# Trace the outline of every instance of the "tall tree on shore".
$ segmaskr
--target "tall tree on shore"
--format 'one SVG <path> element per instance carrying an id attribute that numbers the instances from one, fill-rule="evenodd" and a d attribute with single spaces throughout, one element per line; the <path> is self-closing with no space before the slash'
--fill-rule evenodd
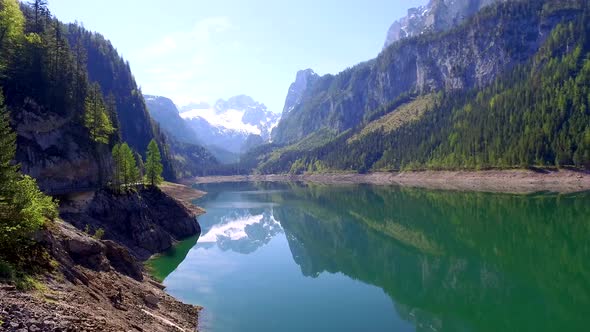
<path id="1" fill-rule="evenodd" d="M 127 144 L 123 144 L 122 149 L 122 157 L 124 158 L 126 167 L 125 172 L 125 180 L 128 185 L 134 185 L 141 181 L 139 174 L 139 170 L 137 165 L 137 161 L 135 157 L 135 154 L 131 148 Z"/>
<path id="2" fill-rule="evenodd" d="M 123 163 L 122 163 L 120 150 L 121 144 L 117 144 L 113 147 L 112 152 L 112 157 L 114 166 L 113 171 L 113 186 L 118 187 L 122 185 L 122 183 Z"/>
<path id="3" fill-rule="evenodd" d="M 136 159 L 134 153 L 128 145 L 127 143 L 115 145 L 112 152 L 112 156 L 114 164 L 113 184 L 118 187 L 137 184 L 141 180 L 140 177 Z"/>
<path id="4" fill-rule="evenodd" d="M 145 180 L 149 185 L 153 186 L 157 186 L 163 181 L 162 176 L 163 166 L 161 162 L 161 156 L 160 151 L 156 142 L 152 139 L 149 144 L 146 155 L 147 155 L 145 165 Z"/>

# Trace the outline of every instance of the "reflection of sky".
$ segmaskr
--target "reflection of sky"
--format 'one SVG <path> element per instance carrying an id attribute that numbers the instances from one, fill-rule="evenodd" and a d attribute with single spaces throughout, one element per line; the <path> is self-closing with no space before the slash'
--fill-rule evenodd
<path id="1" fill-rule="evenodd" d="M 231 240 L 239 240 L 250 236 L 246 232 L 247 227 L 252 225 L 265 223 L 267 220 L 263 214 L 257 215 L 247 215 L 235 218 L 228 218 L 215 225 L 205 234 L 200 237 L 198 241 L 200 243 L 207 243 L 216 242 L 221 238 L 227 238 Z M 280 228 L 280 224 L 274 219 L 274 216 L 270 215 L 269 222 L 268 228 L 272 228 L 276 227 Z"/>
<path id="2" fill-rule="evenodd" d="M 206 208 L 209 209 L 250 209 L 271 208 L 276 207 L 277 203 L 255 202 L 241 201 L 243 202 L 222 202 L 216 203 L 218 202 L 207 204 Z"/>
<path id="3" fill-rule="evenodd" d="M 229 251 L 223 251 L 215 246 L 208 248 L 197 247 L 193 248 L 183 263 L 165 281 L 166 291 L 184 302 L 201 305 L 205 307 L 199 320 L 201 330 L 210 332 L 241 331 L 341 331 L 379 331 L 380 327 L 387 326 L 396 331 L 405 332 L 415 331 L 411 324 L 397 316 L 392 301 L 379 287 L 368 285 L 339 273 L 323 273 L 315 278 L 303 277 L 299 266 L 293 261 L 285 235 L 281 234 L 276 236 L 266 245 L 247 255 Z"/>
<path id="4" fill-rule="evenodd" d="M 204 230 L 196 246 L 191 249 L 183 263 L 163 281 L 169 293 L 187 303 L 197 304 L 206 307 L 199 318 L 200 330 L 212 332 L 239 331 L 329 331 L 335 329 L 339 331 L 375 331 L 387 326 L 402 332 L 414 331 L 413 326 L 396 315 L 392 300 L 380 288 L 360 282 L 340 273 L 322 273 L 313 278 L 303 275 L 300 266 L 294 261 L 290 246 L 279 221 L 274 218 L 280 215 L 281 204 L 271 203 L 272 198 L 264 195 L 270 192 L 236 192 L 235 188 L 230 192 L 218 192 L 214 199 L 200 202 L 208 213 L 198 218 Z"/>

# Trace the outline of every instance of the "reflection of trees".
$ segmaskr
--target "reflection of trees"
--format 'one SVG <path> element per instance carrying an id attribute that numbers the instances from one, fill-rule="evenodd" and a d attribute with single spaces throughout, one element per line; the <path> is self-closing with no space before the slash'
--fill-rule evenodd
<path id="1" fill-rule="evenodd" d="M 349 276 L 380 287 L 395 300 L 399 314 L 419 326 L 431 326 L 440 331 L 529 331 L 578 330 L 590 322 L 583 312 L 590 306 L 590 240 L 590 222 L 590 195 L 557 196 L 553 195 L 522 196 L 428 191 L 408 189 L 357 187 L 329 187 L 310 185 L 294 187 L 287 205 L 275 210 L 275 217 L 283 226 L 294 258 L 304 274 L 313 277 L 324 271 L 344 273 Z"/>
<path id="2" fill-rule="evenodd" d="M 186 257 L 191 248 L 193 248 L 197 241 L 199 234 L 181 241 L 165 252 L 159 255 L 154 259 L 147 262 L 147 266 L 153 276 L 158 280 L 163 280 L 179 266 Z"/>

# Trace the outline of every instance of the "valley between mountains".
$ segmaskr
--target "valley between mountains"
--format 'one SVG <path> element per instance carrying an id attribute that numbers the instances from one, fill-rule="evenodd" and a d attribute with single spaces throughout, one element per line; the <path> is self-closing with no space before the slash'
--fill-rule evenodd
<path id="1" fill-rule="evenodd" d="M 47 0 L 0 0 L 0 331 L 246 331 L 359 329 L 359 324 L 376 330 L 447 331 L 548 330 L 560 325 L 576 332 L 590 323 L 581 313 L 589 304 L 588 264 L 588 193 L 590 189 L 590 3 L 586 0 L 431 0 L 386 19 L 392 23 L 372 57 L 331 74 L 305 65 L 291 73 L 294 82 L 284 88 L 283 109 L 268 108 L 258 96 L 232 93 L 222 98 L 193 102 L 152 90 L 145 94 L 134 66 L 108 38 L 78 22 L 66 23 L 54 14 Z M 167 68 L 177 68 L 176 56 L 197 44 L 209 57 L 194 56 L 182 69 L 194 75 L 199 62 L 228 60 L 227 54 L 213 56 L 214 33 L 241 34 L 224 15 L 201 20 L 192 30 L 170 34 L 163 49 L 142 50 L 147 58 L 169 54 Z M 111 32 L 154 25 L 140 18 L 162 8 L 143 3 L 132 18 L 107 22 Z M 182 13 L 162 12 L 162 31 L 215 4 L 193 4 Z M 262 35 L 285 34 L 301 43 L 318 37 L 298 24 L 287 32 L 265 28 Z M 253 28 L 265 14 L 253 4 L 241 13 Z M 340 53 L 353 52 L 369 27 L 357 27 L 365 33 L 348 37 Z M 236 62 L 245 43 L 226 43 L 221 46 Z M 332 20 L 343 19 L 322 11 L 328 30 Z M 304 19 L 324 7 L 318 3 L 307 9 Z M 90 4 L 67 5 L 83 12 Z M 150 65 L 142 74 L 162 71 Z"/>

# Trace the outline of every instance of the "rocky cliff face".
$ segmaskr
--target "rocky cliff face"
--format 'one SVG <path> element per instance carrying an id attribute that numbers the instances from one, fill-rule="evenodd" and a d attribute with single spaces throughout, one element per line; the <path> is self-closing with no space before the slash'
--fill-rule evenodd
<path id="1" fill-rule="evenodd" d="M 283 115 L 287 114 L 291 111 L 300 103 L 305 92 L 319 77 L 312 69 L 300 70 L 302 71 L 297 72 L 295 81 L 291 84 L 285 101 L 285 105 L 283 111 Z"/>
<path id="2" fill-rule="evenodd" d="M 143 189 L 136 193 L 122 194 L 113 193 L 108 191 L 99 191 L 92 198 L 87 198 L 83 206 L 74 209 L 66 204 L 61 213 L 62 218 L 80 229 L 85 229 L 87 224 L 92 232 L 102 227 L 105 232 L 105 239 L 113 240 L 127 246 L 133 255 L 140 259 L 145 260 L 155 253 L 161 252 L 171 247 L 174 242 L 200 232 L 200 227 L 196 220 L 195 216 L 180 203 L 157 189 Z"/>
<path id="3" fill-rule="evenodd" d="M 384 47 L 385 48 L 402 39 L 418 36 L 427 33 L 445 31 L 461 24 L 484 7 L 494 3 L 507 0 L 431 0 L 427 5 L 409 9 L 407 16 L 395 21 L 388 30 Z"/>
<path id="4" fill-rule="evenodd" d="M 158 96 L 144 95 L 146 105 L 151 116 L 155 121 L 159 123 L 162 129 L 171 137 L 173 137 L 179 141 L 185 143 L 194 144 L 198 144 L 198 139 L 196 134 L 180 116 L 177 108 L 173 101 L 165 97 Z"/>
<path id="5" fill-rule="evenodd" d="M 560 22 L 566 22 L 575 14 L 575 10 L 544 11 L 543 3 L 532 1 L 528 2 L 513 1 L 488 7 L 470 21 L 451 31 L 437 34 L 431 33 L 403 40 L 389 47 L 374 60 L 360 64 L 335 76 L 327 75 L 320 78 L 303 95 L 299 104 L 281 120 L 274 133 L 274 139 L 277 143 L 286 144 L 295 142 L 318 130 L 325 128 L 335 132 L 340 132 L 359 125 L 368 113 L 395 100 L 399 96 L 406 93 L 425 93 L 444 90 L 449 91 L 472 88 L 489 84 L 501 73 L 528 60 L 538 49 L 553 28 Z M 518 17 L 501 15 L 502 11 L 521 13 Z"/>
<path id="6" fill-rule="evenodd" d="M 64 189 L 77 188 L 93 188 L 104 183 L 109 178 L 112 162 L 108 146 L 96 144 L 90 140 L 85 128 L 68 116 L 50 112 L 29 99 L 23 106 L 11 112 L 12 117 L 11 122 L 17 134 L 17 146 L 16 161 L 21 164 L 21 168 L 24 173 L 36 178 L 41 189 L 50 193 L 59 192 Z"/>

